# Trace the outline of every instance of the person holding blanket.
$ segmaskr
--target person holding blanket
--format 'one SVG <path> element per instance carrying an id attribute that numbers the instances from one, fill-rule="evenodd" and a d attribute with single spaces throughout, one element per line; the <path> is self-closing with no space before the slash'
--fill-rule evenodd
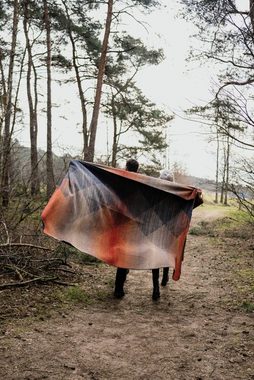
<path id="1" fill-rule="evenodd" d="M 122 268 L 117 268 L 115 281 L 115 285 L 114 296 L 119 299 L 123 297 L 124 297 L 125 293 L 124 292 L 124 284 L 126 280 L 127 275 L 129 271 L 128 269 Z M 137 172 L 139 167 L 139 162 L 134 159 L 130 158 L 132 159 L 128 159 L 126 163 L 126 170 L 132 172 Z"/>
<path id="2" fill-rule="evenodd" d="M 152 269 L 153 288 L 152 299 L 156 301 L 160 296 L 159 279 L 159 268 Z M 167 169 L 165 169 L 161 171 L 160 175 L 160 179 L 162 179 L 173 182 L 174 181 L 173 176 Z M 163 275 L 161 283 L 161 286 L 166 286 L 168 282 L 169 278 L 169 274 L 168 276 L 169 271 L 169 267 L 164 267 L 163 270 Z"/>

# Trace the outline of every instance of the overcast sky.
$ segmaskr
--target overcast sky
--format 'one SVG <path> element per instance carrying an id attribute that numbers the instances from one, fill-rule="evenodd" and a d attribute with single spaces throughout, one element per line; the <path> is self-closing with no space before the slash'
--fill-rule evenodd
<path id="1" fill-rule="evenodd" d="M 171 164 L 176 161 L 181 163 L 191 175 L 214 178 L 215 172 L 215 163 L 214 146 L 207 135 L 208 129 L 203 127 L 199 124 L 185 120 L 186 116 L 184 110 L 198 104 L 205 104 L 211 97 L 211 67 L 205 65 L 198 62 L 188 62 L 187 59 L 192 47 L 198 47 L 198 43 L 192 37 L 196 30 L 191 23 L 189 23 L 179 17 L 179 8 L 176 0 L 163 2 L 168 3 L 167 7 L 155 12 L 149 16 L 150 31 L 147 39 L 151 41 L 153 36 L 159 46 L 163 47 L 166 57 L 165 61 L 158 66 L 146 68 L 140 76 L 140 82 L 146 94 L 155 102 L 164 106 L 167 110 L 175 115 L 175 119 L 170 123 L 169 134 L 169 163 Z"/>
<path id="2" fill-rule="evenodd" d="M 168 112 L 176 115 L 174 121 L 170 123 L 169 132 L 169 142 L 170 148 L 168 154 L 170 164 L 176 161 L 182 164 L 189 174 L 213 179 L 215 175 L 215 159 L 213 143 L 209 142 L 206 134 L 208 130 L 199 125 L 183 119 L 185 109 L 197 104 L 203 103 L 210 98 L 211 68 L 199 63 L 191 63 L 186 61 L 191 47 L 195 42 L 190 36 L 195 32 L 193 26 L 177 16 L 178 9 L 177 0 L 164 1 L 165 7 L 153 12 L 148 16 L 142 16 L 143 20 L 148 23 L 146 30 L 132 19 L 129 34 L 141 35 L 144 43 L 157 48 L 163 47 L 166 58 L 159 66 L 145 68 L 138 78 L 138 84 L 149 98 L 159 106 L 164 107 Z M 60 107 L 53 110 L 53 123 L 54 127 L 53 136 L 54 145 L 56 153 L 62 153 L 61 149 L 65 147 L 74 154 L 79 152 L 82 144 L 82 138 L 78 132 L 79 110 L 79 104 L 77 99 L 77 107 L 73 102 L 78 93 L 70 87 L 67 91 L 58 86 L 53 89 L 53 96 Z M 98 147 L 105 147 L 105 133 L 100 131 L 96 140 Z M 45 129 L 41 128 L 39 136 L 39 144 L 44 150 L 46 145 L 45 136 Z M 21 136 L 21 140 L 25 145 L 29 145 L 28 127 L 26 133 Z M 45 120 L 42 124 L 46 125 L 46 114 L 41 116 Z M 68 101 L 66 96 L 67 92 L 72 101 Z M 64 114 L 67 115 L 67 119 L 60 116 Z M 100 119 L 99 124 L 103 121 Z"/>

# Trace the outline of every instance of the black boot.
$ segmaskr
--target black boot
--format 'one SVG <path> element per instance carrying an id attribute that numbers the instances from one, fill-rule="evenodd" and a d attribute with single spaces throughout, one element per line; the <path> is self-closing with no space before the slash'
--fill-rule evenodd
<path id="1" fill-rule="evenodd" d="M 159 285 L 153 288 L 153 290 L 152 299 L 156 301 L 157 300 L 160 298 L 160 294 Z"/>
<path id="2" fill-rule="evenodd" d="M 169 268 L 167 267 L 165 268 L 163 268 L 163 275 L 161 283 L 161 286 L 166 286 L 169 280 L 169 274 L 168 276 L 169 270 Z"/>
<path id="3" fill-rule="evenodd" d="M 160 298 L 159 280 L 159 269 L 152 269 L 153 284 L 153 288 L 152 299 L 154 300 L 158 300 L 156 299 Z"/>
<path id="4" fill-rule="evenodd" d="M 117 268 L 115 283 L 114 297 L 118 299 L 123 298 L 125 294 L 124 291 L 124 282 L 125 282 L 128 271 L 127 269 L 121 268 Z"/>
<path id="5" fill-rule="evenodd" d="M 119 299 L 123 298 L 125 294 L 123 288 L 122 289 L 118 288 L 115 288 L 114 293 L 114 297 L 118 299 Z"/>

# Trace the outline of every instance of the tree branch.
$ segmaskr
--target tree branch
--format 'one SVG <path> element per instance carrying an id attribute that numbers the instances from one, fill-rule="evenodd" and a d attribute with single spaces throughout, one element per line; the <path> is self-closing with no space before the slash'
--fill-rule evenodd
<path id="1" fill-rule="evenodd" d="M 225 83 L 220 87 L 215 96 L 216 99 L 218 99 L 218 96 L 222 89 L 223 89 L 228 86 L 232 85 L 237 86 L 242 86 L 254 83 L 254 79 L 250 78 L 245 81 L 241 82 L 235 81 L 230 81 Z"/>
<path id="2" fill-rule="evenodd" d="M 50 251 L 54 252 L 55 250 L 51 248 L 40 246 L 35 245 L 26 243 L 7 243 L 3 244 L 0 244 L 0 248 L 17 247 L 26 247 L 39 249 L 43 250 Z"/>

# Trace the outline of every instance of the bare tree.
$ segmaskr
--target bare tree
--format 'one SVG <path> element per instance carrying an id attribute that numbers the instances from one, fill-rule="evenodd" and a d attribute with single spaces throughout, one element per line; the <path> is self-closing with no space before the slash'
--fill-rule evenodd
<path id="1" fill-rule="evenodd" d="M 26 0 L 23 2 L 24 14 L 23 24 L 26 42 L 26 46 L 28 54 L 27 80 L 27 94 L 29 109 L 30 138 L 30 145 L 31 183 L 31 194 L 33 195 L 39 192 L 39 180 L 38 163 L 37 140 L 38 129 L 37 110 L 37 99 L 36 72 L 35 67 L 33 63 L 32 48 L 31 43 L 29 37 L 29 30 L 28 32 L 30 18 L 29 14 L 29 10 L 30 0 Z M 32 71 L 34 74 L 34 101 L 32 94 L 32 85 L 31 81 Z"/>
<path id="2" fill-rule="evenodd" d="M 44 18 L 46 33 L 47 59 L 46 57 L 47 73 L 47 170 L 47 197 L 49 198 L 53 192 L 55 185 L 53 166 L 52 140 L 52 111 L 51 88 L 51 29 L 49 12 L 47 0 L 43 0 L 44 8 Z"/>
<path id="3" fill-rule="evenodd" d="M 219 183 L 219 157 L 220 147 L 219 134 L 217 129 L 216 136 L 216 185 L 215 194 L 215 198 L 214 202 L 217 203 L 218 203 L 218 199 Z"/>
<path id="4" fill-rule="evenodd" d="M 220 68 L 220 72 L 216 81 L 218 83 L 217 87 L 214 91 L 214 98 L 210 104 L 214 104 L 220 114 L 220 121 L 217 126 L 219 130 L 220 135 L 228 136 L 225 141 L 225 158 L 224 163 L 223 176 L 225 183 L 222 178 L 222 193 L 223 202 L 227 204 L 227 190 L 229 178 L 230 159 L 232 162 L 232 153 L 230 156 L 231 144 L 236 144 L 241 151 L 248 149 L 253 150 L 254 146 L 253 141 L 254 122 L 253 113 L 253 97 L 254 79 L 253 75 L 254 53 L 254 1 L 245 2 L 229 0 L 218 1 L 180 0 L 185 7 L 183 13 L 186 18 L 190 19 L 197 27 L 198 32 L 194 35 L 202 41 L 202 48 L 198 51 L 193 51 L 192 57 L 196 57 L 199 61 L 203 60 L 204 63 L 209 61 L 216 62 Z M 242 134 L 235 133 L 236 129 L 231 127 L 234 123 Z M 209 124 L 207 117 L 205 123 Z"/>
<path id="5" fill-rule="evenodd" d="M 2 173 L 2 165 L 3 145 L 3 139 L 2 139 L 4 120 L 6 112 L 7 98 L 6 78 L 5 78 L 3 61 L 4 57 L 3 50 L 4 49 L 0 48 L 0 64 L 1 78 L 0 76 L 1 89 L 0 98 L 1 96 L 0 103 L 0 113 L 1 111 L 0 118 L 0 173 Z"/>
<path id="6" fill-rule="evenodd" d="M 77 60 L 77 51 L 75 39 L 73 35 L 72 28 L 71 29 L 72 21 L 69 14 L 69 13 L 67 4 L 65 0 L 62 0 L 65 10 L 67 21 L 67 32 L 71 43 L 72 53 L 72 62 L 74 69 L 77 83 L 80 102 L 82 114 L 82 125 L 83 147 L 83 156 L 85 155 L 84 152 L 87 152 L 89 142 L 88 125 L 87 120 L 87 116 L 86 101 L 83 88 L 82 85 L 82 80 L 80 72 L 80 69 Z"/>
<path id="7" fill-rule="evenodd" d="M 6 111 L 4 117 L 4 124 L 3 147 L 3 157 L 2 164 L 1 183 L 2 199 L 2 203 L 3 207 L 7 207 L 9 203 L 9 194 L 10 162 L 11 141 L 10 126 L 11 128 L 12 105 L 13 79 L 15 62 L 16 48 L 18 27 L 19 15 L 19 0 L 14 0 L 13 5 L 12 37 L 9 66 L 8 70 L 7 89 Z"/>

